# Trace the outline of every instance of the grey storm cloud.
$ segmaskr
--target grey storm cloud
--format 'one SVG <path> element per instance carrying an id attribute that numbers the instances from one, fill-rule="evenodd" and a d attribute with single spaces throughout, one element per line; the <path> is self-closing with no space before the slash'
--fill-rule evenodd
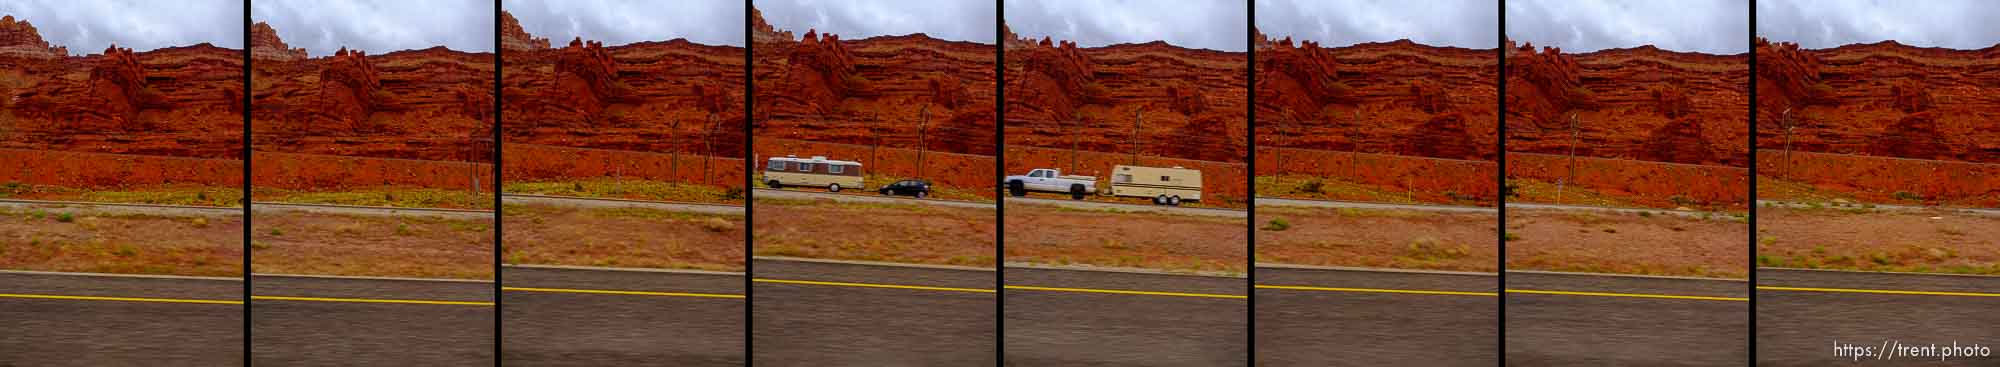
<path id="1" fill-rule="evenodd" d="M 620 45 L 648 41 L 664 41 L 682 37 L 698 44 L 740 46 L 744 45 L 746 10 L 741 0 L 671 1 L 631 0 L 510 0 L 503 2 L 503 8 L 515 17 L 527 32 L 536 36 L 550 38 L 557 48 L 575 38 L 601 41 L 608 45 Z"/>
<path id="2" fill-rule="evenodd" d="M 1490 0 L 1432 1 L 1388 0 L 1260 0 L 1255 3 L 1258 30 L 1274 39 L 1288 37 L 1319 42 L 1325 46 L 1335 47 L 1371 42 L 1382 42 L 1408 39 L 1421 44 L 1479 49 L 1498 48 L 1498 5 Z"/>
<path id="3" fill-rule="evenodd" d="M 1849 44 L 1872 43 L 1890 40 L 1914 46 L 1977 49 L 1993 46 L 2000 41 L 2000 4 L 1993 1 L 1961 0 L 1899 1 L 1835 0 L 1795 1 L 1791 0 L 1759 0 L 1757 4 L 1757 35 L 1776 41 L 1794 42 L 1811 49 L 1831 48 Z"/>
<path id="4" fill-rule="evenodd" d="M 1162 41 L 1178 46 L 1236 52 L 1248 49 L 1248 9 L 1242 1 L 1215 0 L 1011 0 L 1004 4 L 1008 27 L 1017 35 L 1039 39 L 1043 37 L 1074 41 L 1082 47 L 1097 47 L 1123 43 L 1139 43 Z"/>
<path id="5" fill-rule="evenodd" d="M 753 3 L 768 23 L 780 30 L 792 31 L 795 36 L 801 36 L 808 30 L 837 34 L 843 39 L 858 39 L 880 36 L 894 36 L 922 33 L 934 38 L 992 44 L 995 40 L 997 13 L 991 0 L 760 0 Z"/>
<path id="6" fill-rule="evenodd" d="M 333 1 L 309 0 L 256 0 L 251 6 L 252 20 L 269 23 L 289 46 L 305 48 L 312 57 L 328 56 L 342 47 L 363 50 L 373 54 L 445 46 L 453 50 L 472 52 L 490 52 L 494 50 L 495 10 L 491 0 L 355 0 Z"/>
<path id="7" fill-rule="evenodd" d="M 1566 52 L 1584 52 L 1651 45 L 1667 50 L 1716 54 L 1736 54 L 1749 52 L 1749 4 L 1744 0 L 1692 0 L 1670 1 L 1646 0 L 1611 1 L 1549 0 L 1511 0 L 1506 2 L 1506 36 L 1517 42 L 1530 42 L 1537 46 L 1553 46 L 1562 48 Z"/>
<path id="8" fill-rule="evenodd" d="M 154 1 L 129 0 L 10 0 L 0 3 L 0 13 L 32 23 L 46 42 L 68 48 L 73 55 L 98 53 L 113 44 L 139 51 L 207 43 L 226 48 L 241 48 L 243 44 L 243 1 L 232 0 Z"/>

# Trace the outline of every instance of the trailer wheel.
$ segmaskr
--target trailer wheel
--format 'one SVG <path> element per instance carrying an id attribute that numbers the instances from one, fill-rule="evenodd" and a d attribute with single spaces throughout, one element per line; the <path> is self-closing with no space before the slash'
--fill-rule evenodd
<path id="1" fill-rule="evenodd" d="M 1178 206 L 1182 203 L 1180 197 L 1176 195 L 1177 196 L 1172 196 L 1167 199 L 1167 204 L 1170 206 Z"/>
<path id="2" fill-rule="evenodd" d="M 1153 198 L 1153 205 L 1165 205 L 1167 199 L 1165 195 L 1160 195 Z"/>
<path id="3" fill-rule="evenodd" d="M 1021 197 L 1026 195 L 1023 181 L 1018 180 L 1008 181 L 1007 187 L 1010 195 L 1016 197 Z"/>
<path id="4" fill-rule="evenodd" d="M 1084 197 L 1086 192 L 1084 186 L 1080 184 L 1072 184 L 1069 191 L 1073 200 L 1082 200 Z"/>
<path id="5" fill-rule="evenodd" d="M 827 187 L 830 192 L 834 192 L 836 193 L 840 191 L 841 189 L 840 185 L 836 184 L 831 184 Z"/>
<path id="6" fill-rule="evenodd" d="M 782 184 L 777 180 L 773 179 L 766 182 L 767 187 L 775 189 L 782 188 Z"/>

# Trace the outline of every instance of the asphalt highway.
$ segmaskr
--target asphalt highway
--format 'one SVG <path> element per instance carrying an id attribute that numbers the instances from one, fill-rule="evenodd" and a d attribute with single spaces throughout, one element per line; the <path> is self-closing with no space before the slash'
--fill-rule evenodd
<path id="1" fill-rule="evenodd" d="M 493 284 L 488 282 L 331 278 L 256 275 L 252 277 L 253 299 L 250 310 L 253 366 L 352 366 L 399 365 L 422 366 L 491 366 L 495 362 Z"/>
<path id="2" fill-rule="evenodd" d="M 1492 274 L 1311 269 L 1259 267 L 1256 271 L 1256 349 L 1258 366 L 1494 366 L 1499 359 L 1498 277 Z"/>
<path id="3" fill-rule="evenodd" d="M 243 282 L 238 279 L 170 278 L 0 272 L 0 366 L 241 366 L 243 362 Z"/>
<path id="4" fill-rule="evenodd" d="M 1004 340 L 1005 366 L 1249 366 L 1248 285 L 1246 278 L 1046 269 L 1010 268 L 1005 270 L 1006 289 L 1003 298 L 1005 316 Z"/>
<path id="5" fill-rule="evenodd" d="M 1757 270 L 1757 360 L 1759 366 L 1817 366 L 1847 364 L 1978 366 L 2000 365 L 2000 321 L 2000 277 L 1795 270 L 1763 268 Z M 1990 354 L 1982 357 L 1928 358 L 1880 354 L 1872 356 L 1836 355 L 1835 344 L 1848 344 L 1881 350 L 1884 343 L 1924 346 L 1933 344 L 1969 346 L 1975 344 L 1986 347 Z"/>
<path id="6" fill-rule="evenodd" d="M 739 274 L 680 272 L 531 268 L 510 266 L 503 268 L 501 356 L 508 366 L 612 366 L 616 365 L 741 366 L 745 363 L 743 276 Z"/>
<path id="7" fill-rule="evenodd" d="M 1505 314 L 1505 364 L 1517 366 L 1593 366 L 1616 365 L 1677 366 L 1741 366 L 1749 363 L 1749 286 L 1747 281 L 1521 272 L 1506 274 Z"/>
<path id="8" fill-rule="evenodd" d="M 989 270 L 977 270 L 757 259 L 751 263 L 754 277 L 751 321 L 753 365 L 763 367 L 802 366 L 993 366 L 996 358 L 995 273 Z"/>

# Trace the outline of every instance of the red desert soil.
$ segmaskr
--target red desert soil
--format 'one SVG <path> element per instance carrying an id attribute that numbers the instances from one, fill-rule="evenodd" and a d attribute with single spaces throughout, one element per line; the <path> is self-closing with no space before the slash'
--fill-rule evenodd
<path id="1" fill-rule="evenodd" d="M 990 192 L 994 181 L 991 161 L 974 158 L 995 156 L 995 44 L 937 39 L 921 33 L 849 40 L 807 29 L 802 38 L 764 22 L 760 11 L 752 7 L 753 53 L 756 113 L 751 128 L 759 140 L 756 152 L 759 156 L 824 155 L 843 160 L 866 160 L 869 156 L 839 154 L 857 146 L 872 146 L 879 141 L 884 148 L 922 148 L 929 152 L 959 153 L 971 156 L 933 155 L 925 157 L 925 176 L 935 182 L 958 183 L 972 191 Z M 904 175 L 917 173 L 915 158 L 891 158 L 876 162 L 864 162 L 872 173 Z M 777 146 L 776 138 L 821 143 L 817 146 Z"/>
<path id="2" fill-rule="evenodd" d="M 753 252 L 759 256 L 783 256 L 987 267 L 995 267 L 995 210 L 924 205 L 835 202 L 827 199 L 805 200 L 758 199 L 753 202 L 754 217 Z"/>
<path id="3" fill-rule="evenodd" d="M 0 209 L 0 269 L 77 272 L 236 277 L 242 275 L 242 216 L 174 216 L 97 214 L 65 208 L 39 208 L 22 210 Z"/>
<path id="4" fill-rule="evenodd" d="M 1404 210 L 1337 208 L 1312 208 L 1259 206 L 1258 215 L 1260 219 L 1256 250 L 1258 262 L 1308 265 L 1492 272 L 1498 270 L 1497 219 L 1494 213 L 1469 213 Z"/>
<path id="5" fill-rule="evenodd" d="M 711 215 L 638 208 L 597 208 L 589 209 L 534 205 L 507 205 L 502 218 L 506 244 L 502 250 L 503 260 L 510 264 L 533 264 L 741 271 L 745 269 L 743 216 L 739 215 Z"/>
<path id="6" fill-rule="evenodd" d="M 259 21 L 251 29 L 253 63 L 252 124 L 254 149 L 260 151 L 417 160 L 491 162 L 493 115 L 494 54 L 453 51 L 441 46 L 418 50 L 403 50 L 376 56 L 344 48 L 332 55 L 310 57 L 301 49 L 288 48 L 269 25 Z"/>
<path id="7" fill-rule="evenodd" d="M 1748 227 L 1741 217 L 1722 215 L 1710 217 L 1672 215 L 1659 212 L 1640 214 L 1579 210 L 1534 210 L 1514 209 L 1508 211 L 1505 247 L 1509 269 L 1734 278 L 1746 278 L 1750 266 L 1747 253 Z"/>
<path id="8" fill-rule="evenodd" d="M 1136 268 L 1144 268 L 1182 272 L 1214 272 L 1244 274 L 1249 268 L 1247 228 L 1244 219 L 1129 212 L 1114 210 L 1089 210 L 1030 204 L 1010 204 L 1006 216 L 1006 243 L 1004 259 L 1008 262 Z"/>
<path id="9" fill-rule="evenodd" d="M 680 39 L 610 46 L 577 38 L 569 41 L 566 47 L 550 48 L 550 40 L 528 34 L 510 13 L 501 12 L 502 43 L 507 59 L 503 69 L 502 125 L 505 142 L 647 152 L 680 152 L 737 156 L 743 152 L 744 84 L 743 46 L 704 45 Z M 713 151 L 704 151 L 703 136 L 713 141 Z"/>
<path id="10" fill-rule="evenodd" d="M 1879 271 L 1930 272 L 2000 275 L 2000 234 L 1991 229 L 2000 227 L 2000 218 L 1947 211 L 1874 210 L 1852 205 L 1817 209 L 1761 207 L 1757 216 L 1759 234 L 1757 250 L 1758 266 Z"/>
<path id="11" fill-rule="evenodd" d="M 251 247 L 253 271 L 257 273 L 476 279 L 492 279 L 494 242 L 491 219 L 462 220 L 433 217 L 396 217 L 303 213 L 286 213 L 282 215 L 255 215 Z"/>

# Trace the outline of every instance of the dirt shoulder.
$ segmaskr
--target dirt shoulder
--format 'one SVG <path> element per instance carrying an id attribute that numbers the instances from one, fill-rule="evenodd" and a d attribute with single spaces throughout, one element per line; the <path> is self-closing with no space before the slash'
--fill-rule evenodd
<path id="1" fill-rule="evenodd" d="M 475 279 L 493 279 L 494 239 L 491 219 L 448 219 L 426 216 L 378 216 L 289 212 L 276 214 L 256 214 L 253 221 L 251 250 L 253 273 Z"/>
<path id="2" fill-rule="evenodd" d="M 1311 208 L 1266 206 L 1260 205 L 1256 253 L 1258 261 L 1302 265 L 1492 272 L 1499 268 L 1496 213 L 1447 212 L 1404 209 Z"/>
<path id="3" fill-rule="evenodd" d="M 2000 217 L 1984 216 L 1945 210 L 1879 210 L 1853 206 L 1840 207 L 1806 208 L 1762 207 L 1758 213 L 1757 260 L 1759 266 L 1822 269 L 2000 275 L 2000 231 Z"/>
<path id="4" fill-rule="evenodd" d="M 753 250 L 755 255 L 988 267 L 995 267 L 995 210 L 931 205 L 840 202 L 829 199 L 799 200 L 755 199 L 752 206 L 754 227 Z"/>
<path id="5" fill-rule="evenodd" d="M 1589 210 L 1543 210 L 1509 209 L 1505 245 L 1508 269 L 1703 277 L 1746 278 L 1749 270 L 1747 221 L 1740 216 L 1726 215 L 1692 216 L 1673 215 L 1660 212 L 1626 213 Z"/>
<path id="6" fill-rule="evenodd" d="M 502 209 L 506 243 L 502 250 L 503 260 L 511 264 L 568 265 L 728 271 L 741 271 L 745 269 L 743 216 L 694 213 L 643 208 L 579 208 L 545 205 L 521 205 L 509 204 Z"/>
<path id="7" fill-rule="evenodd" d="M 1249 265 L 1247 229 L 1245 219 L 1106 210 L 1075 209 L 1066 207 L 1028 204 L 1009 204 L 1005 221 L 1005 261 L 1063 265 L 1081 265 L 1159 269 L 1169 271 L 1247 273 Z"/>
<path id="8" fill-rule="evenodd" d="M 242 275 L 242 217 L 238 215 L 194 216 L 127 215 L 100 214 L 68 208 L 32 209 L 0 208 L 0 269 L 73 272 L 238 277 Z"/>

